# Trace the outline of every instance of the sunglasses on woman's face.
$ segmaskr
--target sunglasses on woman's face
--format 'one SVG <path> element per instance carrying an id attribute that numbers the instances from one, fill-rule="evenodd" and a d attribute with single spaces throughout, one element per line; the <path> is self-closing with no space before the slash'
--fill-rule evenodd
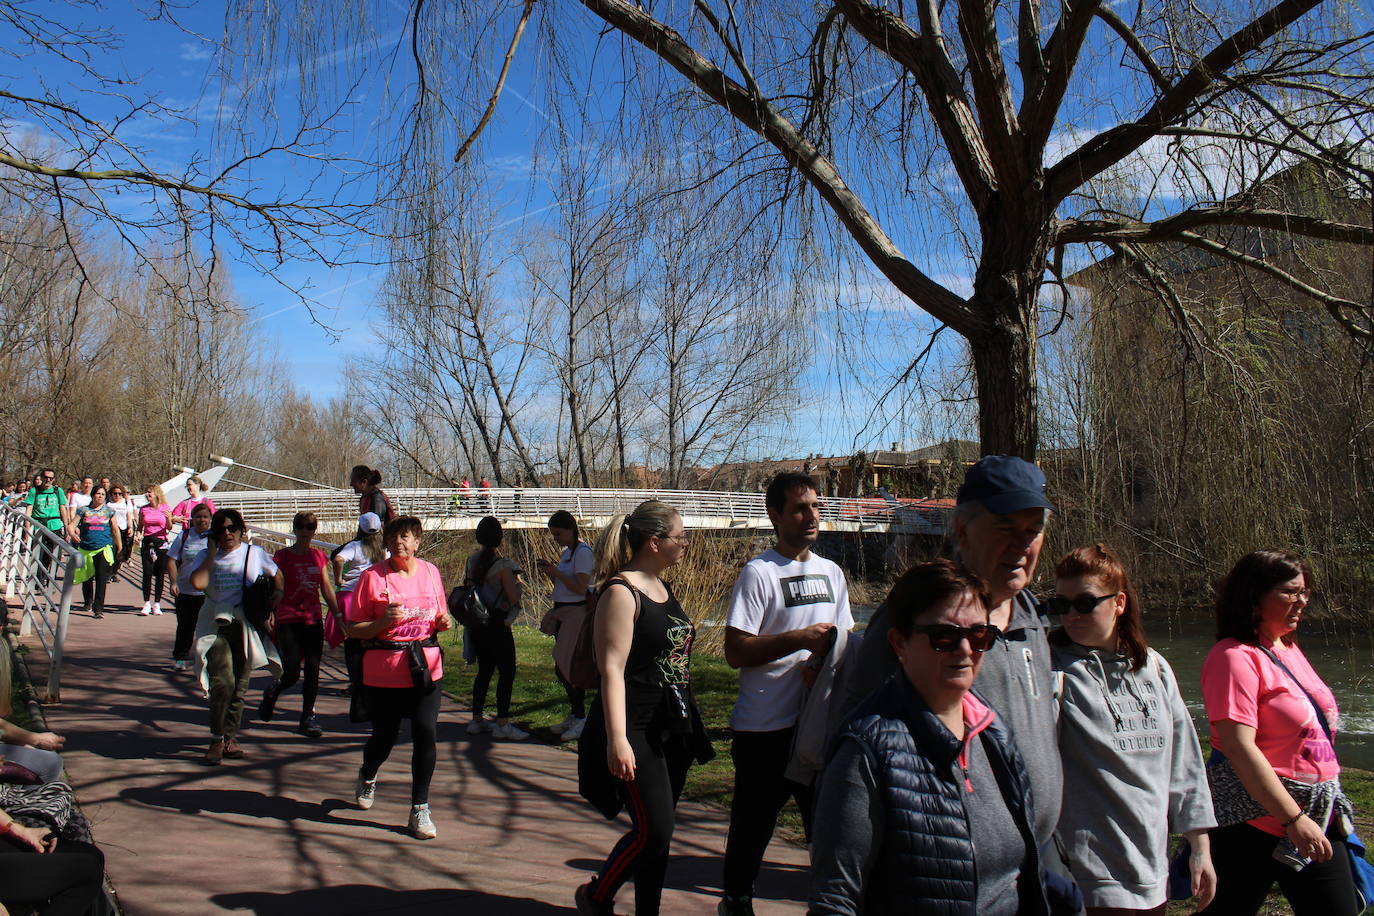
<path id="1" fill-rule="evenodd" d="M 214 533 L 218 534 L 229 533 L 238 533 L 243 530 L 240 526 L 233 524 L 226 524 L 214 529 Z"/>
<path id="2" fill-rule="evenodd" d="M 1046 600 L 1049 612 L 1054 615 L 1064 615 L 1071 610 L 1084 615 L 1093 613 L 1098 605 L 1105 600 L 1116 597 L 1116 592 L 1102 596 L 1084 595 L 1072 599 L 1059 595 L 1054 595 Z"/>
<path id="3" fill-rule="evenodd" d="M 964 639 L 968 639 L 971 651 L 981 653 L 990 649 L 1001 635 L 1000 629 L 992 625 L 978 625 L 971 627 L 961 627 L 950 624 L 915 625 L 911 632 L 928 635 L 932 649 L 937 652 L 949 652 L 956 651 Z"/>

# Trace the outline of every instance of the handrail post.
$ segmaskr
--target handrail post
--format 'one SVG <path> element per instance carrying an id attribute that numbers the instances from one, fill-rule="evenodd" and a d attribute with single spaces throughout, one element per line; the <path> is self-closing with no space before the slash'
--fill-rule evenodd
<path id="1" fill-rule="evenodd" d="M 60 683 L 63 649 L 67 632 L 73 592 L 75 585 L 74 578 L 81 559 L 77 556 L 68 557 L 64 574 L 55 634 L 52 647 L 47 690 L 44 702 L 49 705 L 60 703 Z"/>

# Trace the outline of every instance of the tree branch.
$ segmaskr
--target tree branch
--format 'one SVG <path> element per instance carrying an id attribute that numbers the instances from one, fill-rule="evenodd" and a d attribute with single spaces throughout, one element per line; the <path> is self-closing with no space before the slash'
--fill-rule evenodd
<path id="1" fill-rule="evenodd" d="M 1101 0 L 1078 0 L 1078 2 L 1062 4 L 1065 11 L 1047 42 L 1043 53 L 1045 74 L 1039 93 L 1026 92 L 1020 112 L 1020 120 L 1028 149 L 1041 150 L 1049 137 L 1089 26 Z"/>
<path id="2" fill-rule="evenodd" d="M 524 5 L 520 19 L 508 48 L 492 94 L 482 116 L 472 131 L 465 139 L 453 157 L 455 163 L 460 162 L 493 116 L 515 56 L 516 51 L 532 13 L 535 0 L 524 0 Z"/>
<path id="3" fill-rule="evenodd" d="M 582 0 L 586 7 L 616 28 L 650 50 L 710 98 L 726 109 L 735 119 L 767 140 L 812 184 L 878 269 L 905 295 L 931 315 L 958 330 L 970 330 L 973 319 L 963 299 L 930 278 L 905 257 L 842 178 L 833 164 L 796 130 L 793 124 L 764 99 L 758 99 L 686 43 L 677 32 L 624 0 Z"/>
<path id="4" fill-rule="evenodd" d="M 1230 225 L 1254 227 L 1332 241 L 1374 246 L 1374 227 L 1360 225 L 1272 210 L 1254 209 L 1239 209 L 1222 206 L 1191 209 L 1167 218 L 1151 222 L 1127 219 L 1074 219 L 1061 221 L 1053 244 L 1064 244 L 1115 241 L 1139 244 L 1161 242 L 1179 238 L 1182 233 L 1201 227 Z"/>
<path id="5" fill-rule="evenodd" d="M 1056 205 L 1081 185 L 1137 150 L 1152 137 L 1184 115 L 1194 101 L 1240 60 L 1318 5 L 1322 0 L 1282 0 L 1279 4 L 1256 18 L 1223 41 L 1201 59 L 1168 91 L 1159 96 L 1151 107 L 1135 121 L 1118 125 L 1096 135 L 1050 169 L 1047 184 L 1047 195 L 1051 205 Z"/>

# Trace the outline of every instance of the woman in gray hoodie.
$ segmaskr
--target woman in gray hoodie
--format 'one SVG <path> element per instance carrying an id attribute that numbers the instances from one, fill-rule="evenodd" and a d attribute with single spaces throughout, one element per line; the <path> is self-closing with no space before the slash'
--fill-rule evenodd
<path id="1" fill-rule="evenodd" d="M 1050 635 L 1054 668 L 1060 673 L 1059 745 L 1063 762 L 1065 790 L 1058 831 L 1065 843 L 1074 878 L 1084 893 L 1088 916 L 1165 912 L 1168 876 L 1167 844 L 1170 833 L 1183 833 L 1190 842 L 1191 889 L 1202 909 L 1216 892 L 1207 831 L 1216 824 L 1197 734 L 1168 663 L 1145 643 L 1139 604 L 1122 563 L 1107 547 L 1100 545 L 1075 549 L 1056 566 L 1056 595 L 1049 600 L 1051 614 L 1062 615 L 1062 627 Z"/>

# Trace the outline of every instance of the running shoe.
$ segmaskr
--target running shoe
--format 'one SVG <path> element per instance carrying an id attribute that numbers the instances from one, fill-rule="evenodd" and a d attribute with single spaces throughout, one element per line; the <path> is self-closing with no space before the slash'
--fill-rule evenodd
<path id="1" fill-rule="evenodd" d="M 360 772 L 355 783 L 355 796 L 356 806 L 362 810 L 368 810 L 373 806 L 377 779 L 365 779 Z"/>
<path id="2" fill-rule="evenodd" d="M 223 754 L 226 758 L 236 759 L 244 758 L 246 754 L 235 737 L 230 737 L 225 742 Z"/>
<path id="3" fill-rule="evenodd" d="M 586 722 L 586 718 L 574 719 L 574 723 L 561 733 L 560 740 L 565 741 L 570 741 L 577 740 L 581 735 L 585 727 Z"/>
<path id="4" fill-rule="evenodd" d="M 516 741 L 523 740 L 529 737 L 529 733 L 510 722 L 503 725 L 497 725 L 492 730 L 493 737 L 502 740 L 509 740 Z"/>
<path id="5" fill-rule="evenodd" d="M 574 897 L 574 901 L 577 913 L 587 916 L 615 916 L 612 903 L 599 903 L 591 898 L 591 893 L 594 887 L 595 879 L 577 888 Z"/>
<path id="6" fill-rule="evenodd" d="M 754 916 L 754 911 L 752 905 L 752 897 L 748 896 L 732 897 L 727 895 L 722 897 L 718 904 L 717 911 L 717 916 Z"/>
<path id="7" fill-rule="evenodd" d="M 429 804 L 412 805 L 409 817 L 408 828 L 412 835 L 421 840 L 434 839 L 437 835 L 437 831 L 431 819 Z"/>
<path id="8" fill-rule="evenodd" d="M 213 739 L 204 755 L 204 762 L 210 766 L 219 766 L 222 762 L 224 751 L 225 742 L 221 739 Z"/>
<path id="9" fill-rule="evenodd" d="M 308 738 L 315 739 L 322 738 L 324 731 L 313 714 L 302 718 L 298 729 L 298 733 Z"/>
<path id="10" fill-rule="evenodd" d="M 159 603 L 154 603 L 152 607 L 152 614 L 156 616 L 162 616 L 164 613 Z"/>
<path id="11" fill-rule="evenodd" d="M 139 612 L 139 616 L 149 616 L 151 613 L 151 601 L 145 601 L 140 611 Z"/>
<path id="12" fill-rule="evenodd" d="M 560 722 L 551 727 L 550 731 L 556 735 L 561 735 L 578 720 L 571 713 Z"/>

